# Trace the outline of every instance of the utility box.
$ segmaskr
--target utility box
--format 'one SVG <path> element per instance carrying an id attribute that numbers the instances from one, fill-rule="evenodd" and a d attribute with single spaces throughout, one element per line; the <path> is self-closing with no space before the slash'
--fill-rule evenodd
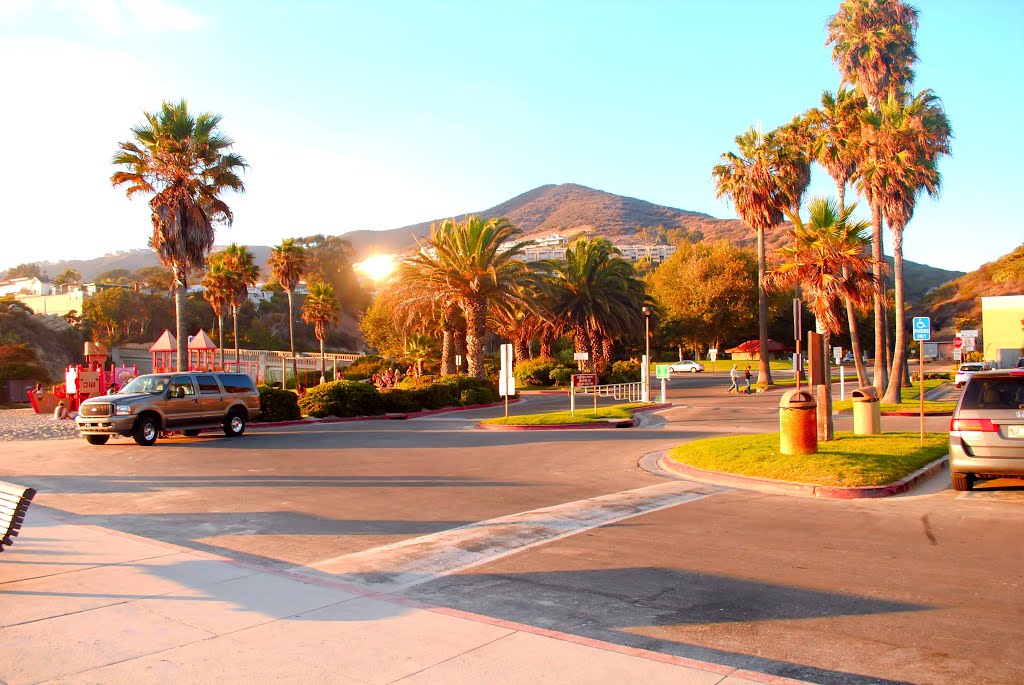
<path id="1" fill-rule="evenodd" d="M 8 380 L 0 381 L 0 402 L 15 403 L 26 403 L 30 401 L 28 395 L 36 385 L 36 381 L 28 379 L 20 379 L 18 380 Z"/>
<path id="2" fill-rule="evenodd" d="M 816 421 L 816 402 L 812 394 L 804 390 L 792 390 L 784 393 L 779 403 L 780 423 L 780 453 L 788 455 L 812 454 L 817 452 L 818 440 Z"/>
<path id="3" fill-rule="evenodd" d="M 880 404 L 877 390 L 872 386 L 865 386 L 853 390 L 852 397 L 855 435 L 872 435 L 881 433 L 880 422 Z"/>

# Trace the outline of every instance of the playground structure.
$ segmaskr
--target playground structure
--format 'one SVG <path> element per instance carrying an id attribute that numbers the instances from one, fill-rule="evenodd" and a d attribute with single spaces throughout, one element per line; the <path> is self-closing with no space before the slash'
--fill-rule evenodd
<path id="1" fill-rule="evenodd" d="M 35 412 L 48 414 L 54 411 L 60 402 L 64 401 L 68 412 L 77 411 L 82 401 L 92 396 L 106 395 L 109 387 L 114 386 L 118 389 L 133 378 L 139 375 L 137 366 L 119 366 L 112 364 L 108 367 L 103 367 L 109 351 L 102 343 L 86 342 L 84 348 L 85 364 L 68 366 L 65 372 L 65 380 L 63 384 L 54 385 L 48 392 L 38 387 L 29 393 L 29 400 Z"/>
<path id="2" fill-rule="evenodd" d="M 227 361 L 222 364 L 217 363 L 218 347 L 204 330 L 200 329 L 195 335 L 191 336 L 187 346 L 188 356 L 187 371 L 223 371 L 247 373 L 257 385 L 262 382 L 260 367 L 255 362 L 245 361 Z M 177 371 L 176 361 L 177 341 L 175 337 L 169 330 L 165 330 L 158 340 L 149 348 L 152 358 L 153 373 L 172 373 Z"/>

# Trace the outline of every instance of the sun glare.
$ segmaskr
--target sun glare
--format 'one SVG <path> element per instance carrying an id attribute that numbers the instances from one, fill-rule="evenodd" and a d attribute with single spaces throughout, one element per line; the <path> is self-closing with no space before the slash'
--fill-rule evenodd
<path id="1" fill-rule="evenodd" d="M 370 278 L 375 281 L 380 281 L 387 278 L 395 269 L 395 264 L 392 255 L 376 255 L 368 258 L 355 266 L 356 269 Z"/>

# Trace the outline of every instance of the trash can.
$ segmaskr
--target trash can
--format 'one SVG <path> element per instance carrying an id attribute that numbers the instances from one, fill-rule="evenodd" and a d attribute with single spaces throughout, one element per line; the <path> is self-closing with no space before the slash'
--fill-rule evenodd
<path id="1" fill-rule="evenodd" d="M 852 397 L 854 424 L 854 435 L 867 435 L 880 434 L 880 404 L 877 389 L 872 386 L 865 386 L 853 390 Z"/>
<path id="2" fill-rule="evenodd" d="M 816 403 L 812 394 L 803 390 L 792 390 L 784 393 L 779 403 L 780 413 L 780 450 L 783 455 L 813 454 L 817 451 Z"/>

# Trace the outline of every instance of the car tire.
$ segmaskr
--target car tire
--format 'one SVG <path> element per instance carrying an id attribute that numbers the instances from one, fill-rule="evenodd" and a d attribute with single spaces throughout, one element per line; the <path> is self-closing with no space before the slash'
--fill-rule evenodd
<path id="1" fill-rule="evenodd" d="M 690 369 L 690 373 L 696 373 L 697 371 L 698 370 L 694 367 L 691 367 Z"/>
<path id="2" fill-rule="evenodd" d="M 88 444 L 93 445 L 103 445 L 107 443 L 110 437 L 109 435 L 87 435 L 85 437 Z"/>
<path id="3" fill-rule="evenodd" d="M 244 433 L 246 425 L 246 418 L 244 414 L 238 410 L 234 410 L 227 415 L 223 425 L 224 433 L 229 437 L 236 437 L 240 436 Z"/>
<path id="4" fill-rule="evenodd" d="M 955 388 L 959 389 L 960 388 L 964 385 L 961 383 L 955 383 Z"/>
<path id="5" fill-rule="evenodd" d="M 135 442 L 141 446 L 150 446 L 154 444 L 159 434 L 159 428 L 155 418 L 148 416 L 141 419 L 137 422 L 132 435 Z"/>
<path id="6" fill-rule="evenodd" d="M 183 434 L 188 437 L 195 437 L 201 434 L 201 429 L 189 429 L 183 431 Z"/>
<path id="7" fill-rule="evenodd" d="M 954 491 L 969 491 L 973 490 L 974 480 L 974 475 L 969 473 L 951 472 L 951 478 Z"/>

